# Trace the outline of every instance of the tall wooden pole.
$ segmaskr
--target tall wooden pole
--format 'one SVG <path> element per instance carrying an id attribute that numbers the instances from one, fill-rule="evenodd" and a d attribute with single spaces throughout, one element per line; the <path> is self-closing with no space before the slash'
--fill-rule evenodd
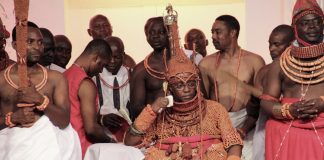
<path id="1" fill-rule="evenodd" d="M 28 20 L 29 0 L 14 0 L 14 6 L 16 21 L 16 35 L 17 49 L 16 47 L 17 59 L 19 80 L 19 87 L 28 87 L 27 68 L 27 59 L 26 61 L 27 53 L 27 42 L 26 44 L 27 38 L 27 31 L 28 27 L 27 24 Z"/>

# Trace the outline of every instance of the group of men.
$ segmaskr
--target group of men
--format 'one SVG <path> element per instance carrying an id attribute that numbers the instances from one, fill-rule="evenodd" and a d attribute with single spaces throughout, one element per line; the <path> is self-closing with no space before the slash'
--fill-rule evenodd
<path id="1" fill-rule="evenodd" d="M 93 38 L 69 69 L 64 70 L 71 56 L 65 53 L 71 52 L 71 42 L 63 35 L 54 36 L 48 29 L 40 28 L 32 22 L 28 22 L 27 51 L 27 71 L 29 82 L 29 87 L 19 88 L 19 77 L 16 63 L 10 62 L 4 47 L 9 34 L 5 29 L 1 27 L 1 55 L 0 94 L 0 139 L 1 159 L 60 159 L 96 159 L 113 157 L 112 149 L 125 157 L 125 150 L 133 151 L 129 157 L 143 159 L 143 154 L 132 146 L 144 150 L 145 159 L 225 159 L 230 160 L 247 159 L 266 160 L 281 159 L 323 159 L 324 151 L 323 141 L 324 137 L 323 123 L 324 101 L 324 62 L 323 11 L 315 0 L 296 0 L 291 25 L 278 25 L 269 35 L 269 49 L 273 62 L 267 65 L 261 57 L 240 47 L 238 43 L 240 25 L 236 18 L 230 15 L 222 15 L 216 18 L 211 28 L 213 44 L 218 51 L 212 54 L 207 54 L 206 49 L 208 42 L 203 32 L 198 29 L 191 29 L 185 37 L 184 49 L 180 45 L 176 18 L 169 9 L 166 17 L 153 17 L 147 20 L 144 29 L 148 44 L 154 49 L 145 59 L 136 65 L 133 59 L 125 53 L 124 43 L 119 37 L 112 36 L 113 30 L 108 18 L 103 15 L 96 15 L 90 20 L 88 34 Z M 16 48 L 16 33 L 15 28 L 12 33 L 12 46 Z M 128 146 L 116 144 L 94 144 L 121 142 Z"/>

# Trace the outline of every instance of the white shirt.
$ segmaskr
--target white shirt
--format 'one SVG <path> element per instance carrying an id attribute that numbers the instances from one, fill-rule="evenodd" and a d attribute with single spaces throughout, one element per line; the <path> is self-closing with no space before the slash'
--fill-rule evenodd
<path id="1" fill-rule="evenodd" d="M 128 69 L 124 66 L 121 66 L 121 67 L 116 75 L 112 75 L 106 68 L 104 68 L 102 73 L 99 74 L 100 76 L 103 80 L 100 80 L 102 93 L 103 100 L 103 104 L 100 110 L 100 114 L 103 115 L 107 114 L 112 113 L 116 114 L 122 117 L 126 120 L 127 120 L 130 125 L 131 121 L 129 117 L 129 112 L 126 106 L 130 99 L 130 94 L 129 77 L 129 73 Z M 114 106 L 113 97 L 113 89 L 107 85 L 113 86 L 114 80 L 116 76 L 119 86 L 121 86 L 126 83 L 127 83 L 125 86 L 119 89 L 120 97 L 120 108 L 119 112 Z M 96 83 L 96 77 L 93 77 L 93 78 Z"/>
<path id="2" fill-rule="evenodd" d="M 197 53 L 194 58 L 194 62 L 197 66 L 199 63 L 203 58 L 203 56 L 201 54 Z M 184 49 L 184 51 L 187 57 L 190 59 L 190 58 L 193 53 L 193 51 L 191 50 Z"/>

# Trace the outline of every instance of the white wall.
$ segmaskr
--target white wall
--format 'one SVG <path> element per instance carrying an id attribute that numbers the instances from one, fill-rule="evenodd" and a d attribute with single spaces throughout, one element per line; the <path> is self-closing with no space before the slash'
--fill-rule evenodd
<path id="1" fill-rule="evenodd" d="M 64 1 L 62 0 L 30 0 L 29 11 L 29 17 L 28 15 L 29 20 L 35 23 L 40 27 L 48 28 L 54 35 L 57 34 L 64 34 L 65 32 L 64 19 Z M 14 1 L 12 0 L 0 0 L 0 3 L 2 7 L 0 10 L 1 15 L 0 15 L 4 25 L 6 26 L 7 30 L 11 33 L 12 30 L 15 25 L 14 5 Z M 14 60 L 16 60 L 16 54 L 14 50 L 12 49 L 11 44 L 12 41 L 11 36 L 8 40 L 7 38 L 7 44 L 6 49 L 9 53 L 10 58 Z"/>
<path id="2" fill-rule="evenodd" d="M 113 27 L 113 35 L 119 37 L 123 40 L 125 47 L 125 51 L 133 57 L 137 63 L 145 58 L 152 50 L 152 49 L 147 42 L 144 32 L 144 26 L 148 18 L 158 16 L 162 16 L 166 6 L 159 5 L 157 6 L 138 6 L 140 7 L 113 8 L 79 9 L 72 8 L 66 11 L 66 33 L 73 43 L 73 56 L 70 64 L 73 63 L 73 59 L 77 57 L 81 53 L 85 46 L 91 39 L 87 32 L 88 25 L 90 18 L 96 14 L 102 14 L 108 17 Z M 245 12 L 244 3 L 242 2 L 238 3 L 215 5 L 187 6 L 189 5 L 173 6 L 173 7 L 178 13 L 180 37 L 183 39 L 186 32 L 192 28 L 198 28 L 203 31 L 210 42 L 208 49 L 208 53 L 216 52 L 212 44 L 211 35 L 211 28 L 215 18 L 222 14 L 230 14 L 235 16 L 242 24 L 242 32 L 239 39 L 241 45 L 245 48 Z"/>

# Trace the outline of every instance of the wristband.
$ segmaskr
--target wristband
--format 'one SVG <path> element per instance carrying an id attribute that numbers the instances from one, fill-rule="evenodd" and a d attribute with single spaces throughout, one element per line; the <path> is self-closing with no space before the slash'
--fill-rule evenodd
<path id="1" fill-rule="evenodd" d="M 13 122 L 12 124 L 11 118 L 13 117 L 11 117 L 13 113 L 14 112 L 8 112 L 5 116 L 5 125 L 6 125 L 11 128 L 12 127 L 16 126 Z"/>
<path id="2" fill-rule="evenodd" d="M 47 96 L 43 95 L 44 99 L 43 103 L 40 105 L 35 107 L 38 109 L 38 110 L 43 111 L 46 109 L 49 103 L 49 98 Z"/>

